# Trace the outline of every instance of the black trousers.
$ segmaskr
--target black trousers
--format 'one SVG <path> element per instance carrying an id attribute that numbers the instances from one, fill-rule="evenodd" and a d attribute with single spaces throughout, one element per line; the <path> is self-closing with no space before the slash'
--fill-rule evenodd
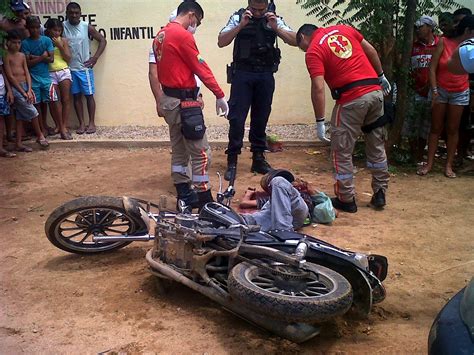
<path id="1" fill-rule="evenodd" d="M 232 155 L 241 153 L 243 142 L 245 122 L 251 108 L 250 116 L 251 117 L 249 138 L 252 152 L 262 152 L 267 149 L 266 138 L 266 127 L 271 112 L 271 108 L 275 86 L 275 80 L 272 72 L 266 72 L 258 73 L 242 71 L 237 70 L 232 80 L 228 119 L 230 124 L 230 128 L 228 136 L 229 142 L 226 154 Z"/>

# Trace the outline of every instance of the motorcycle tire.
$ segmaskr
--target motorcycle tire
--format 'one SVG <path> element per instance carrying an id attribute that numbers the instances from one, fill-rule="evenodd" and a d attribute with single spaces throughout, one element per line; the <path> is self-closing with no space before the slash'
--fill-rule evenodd
<path id="1" fill-rule="evenodd" d="M 53 211 L 48 218 L 45 225 L 45 230 L 48 240 L 55 246 L 65 251 L 78 254 L 95 254 L 119 249 L 131 243 L 130 241 L 107 242 L 95 242 L 91 239 L 93 235 L 130 235 L 138 231 L 146 230 L 146 226 L 138 215 L 131 215 L 124 209 L 122 199 L 117 197 L 97 196 L 89 196 L 75 199 L 64 204 Z"/>
<path id="2" fill-rule="evenodd" d="M 351 307 L 353 298 L 351 285 L 343 276 L 328 268 L 312 263 L 306 263 L 305 267 L 311 271 L 306 279 L 286 279 L 263 268 L 243 262 L 235 266 L 229 274 L 228 283 L 229 292 L 232 297 L 254 311 L 282 321 L 309 323 L 309 324 L 323 322 L 347 312 Z M 283 265 L 283 269 L 289 266 Z"/>

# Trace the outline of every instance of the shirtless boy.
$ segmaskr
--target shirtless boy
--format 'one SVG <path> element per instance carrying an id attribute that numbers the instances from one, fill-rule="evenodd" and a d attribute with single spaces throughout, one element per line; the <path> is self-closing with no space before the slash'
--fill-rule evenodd
<path id="1" fill-rule="evenodd" d="M 14 102 L 12 106 L 16 112 L 16 147 L 17 151 L 26 152 L 31 152 L 33 149 L 22 144 L 23 121 L 31 122 L 37 137 L 37 141 L 42 148 L 47 148 L 49 145 L 40 128 L 39 121 L 39 116 L 38 112 L 34 106 L 35 98 L 31 86 L 32 86 L 31 77 L 28 69 L 25 55 L 20 52 L 21 42 L 21 35 L 16 31 L 9 31 L 7 34 L 7 52 L 4 58 L 4 66 L 6 75 L 11 85 L 14 98 Z"/>

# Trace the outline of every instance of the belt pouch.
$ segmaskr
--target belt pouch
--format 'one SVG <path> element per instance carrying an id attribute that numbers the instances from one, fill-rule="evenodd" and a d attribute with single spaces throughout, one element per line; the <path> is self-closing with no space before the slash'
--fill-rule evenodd
<path id="1" fill-rule="evenodd" d="M 185 101 L 181 101 L 180 109 L 181 121 L 181 131 L 184 137 L 189 140 L 199 140 L 203 138 L 206 131 L 203 114 L 200 102 L 192 100 L 187 100 Z"/>

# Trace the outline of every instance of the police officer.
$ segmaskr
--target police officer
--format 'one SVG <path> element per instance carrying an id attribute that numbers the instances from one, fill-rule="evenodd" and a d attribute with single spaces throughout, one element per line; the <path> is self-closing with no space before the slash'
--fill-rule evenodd
<path id="1" fill-rule="evenodd" d="M 172 150 L 171 168 L 172 176 L 177 192 L 178 198 L 191 208 L 201 208 L 205 203 L 213 200 L 210 189 L 208 170 L 210 162 L 210 149 L 205 132 L 205 125 L 200 104 L 197 100 L 198 89 L 194 75 L 198 76 L 202 81 L 216 96 L 216 108 L 217 114 L 228 115 L 228 106 L 223 92 L 216 81 L 211 70 L 199 53 L 193 35 L 204 16 L 203 8 L 196 2 L 184 2 L 178 7 L 176 19 L 168 24 L 158 32 L 153 45 L 157 66 L 158 83 L 160 82 L 158 115 L 164 117 L 169 127 Z M 191 159 L 192 178 L 188 171 L 188 165 Z"/>
<path id="2" fill-rule="evenodd" d="M 325 94 L 324 81 L 327 83 L 336 102 L 331 119 L 331 152 L 335 174 L 335 190 L 336 198 L 332 199 L 333 205 L 336 209 L 351 213 L 357 212 L 353 179 L 352 153 L 357 139 L 361 133 L 365 132 L 367 167 L 371 170 L 373 194 L 371 204 L 376 208 L 383 208 L 386 202 L 385 193 L 388 187 L 389 175 L 384 143 L 383 94 L 388 95 L 391 90 L 390 84 L 383 74 L 381 63 L 375 48 L 356 30 L 349 26 L 341 25 L 319 28 L 310 24 L 305 24 L 298 30 L 297 37 L 298 45 L 306 54 L 306 63 L 311 79 L 311 95 L 318 131 L 318 138 L 324 137 Z"/>
<path id="3" fill-rule="evenodd" d="M 243 145 L 244 130 L 246 118 L 251 107 L 251 118 L 249 138 L 253 154 L 251 171 L 265 175 L 271 168 L 264 156 L 264 152 L 267 148 L 266 141 L 266 127 L 270 113 L 275 85 L 273 74 L 277 71 L 280 60 L 280 51 L 277 46 L 277 37 L 281 38 L 287 44 L 296 46 L 296 33 L 284 23 L 282 19 L 276 16 L 273 1 L 263 0 L 248 0 L 248 7 L 235 12 L 230 18 L 227 24 L 221 31 L 218 37 L 218 46 L 222 48 L 234 41 L 233 62 L 228 69 L 228 82 L 232 84 L 229 105 L 229 118 L 230 126 L 228 147 L 226 151 L 228 162 L 228 167 L 224 177 L 229 180 L 236 175 L 237 159 Z"/>

